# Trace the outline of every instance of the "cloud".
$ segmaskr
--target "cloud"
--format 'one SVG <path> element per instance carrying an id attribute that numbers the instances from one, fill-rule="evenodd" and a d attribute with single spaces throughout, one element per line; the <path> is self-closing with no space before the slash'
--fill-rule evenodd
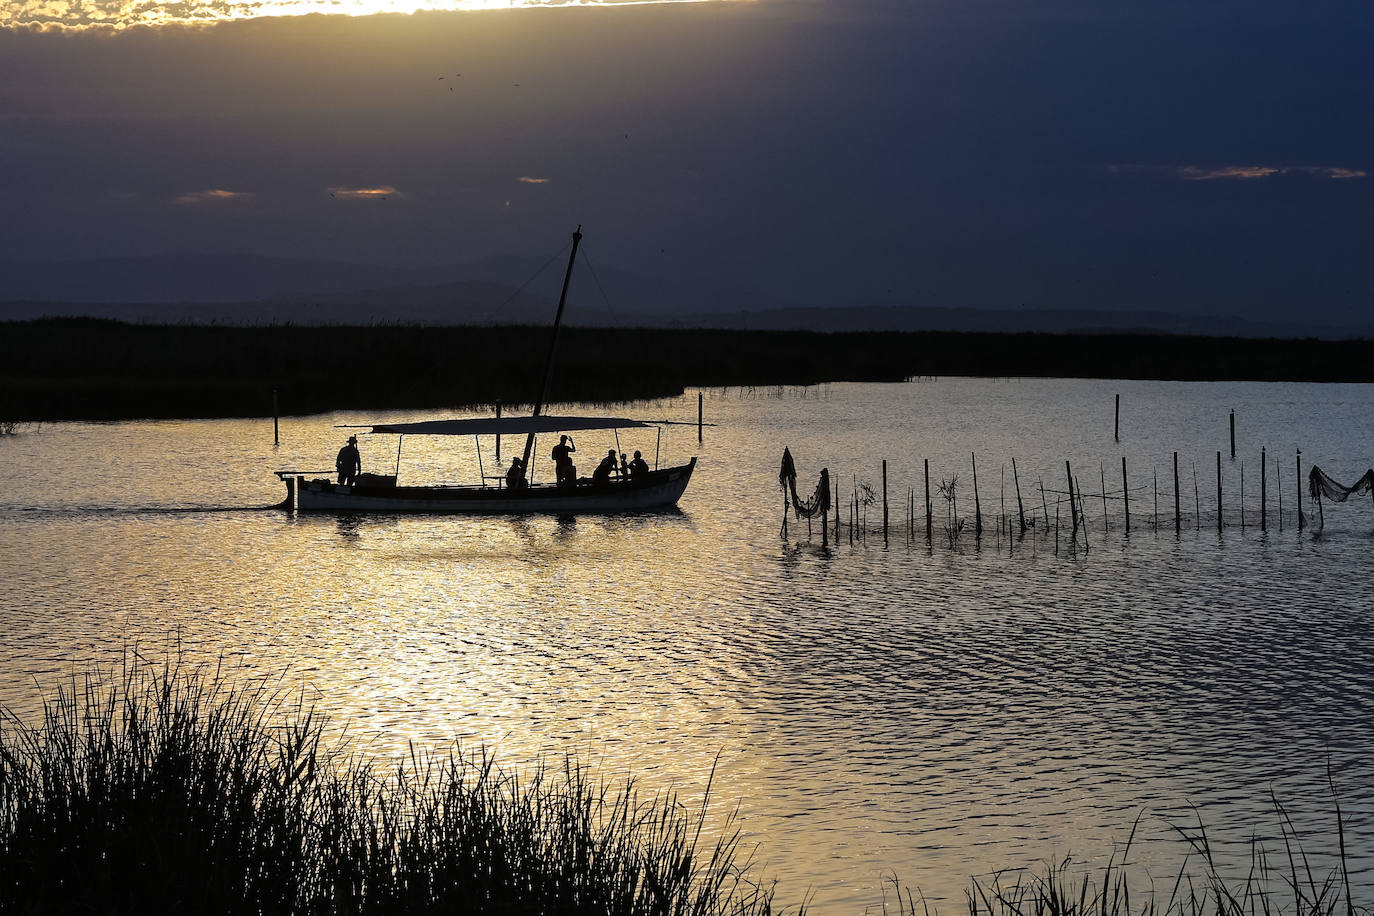
<path id="1" fill-rule="evenodd" d="M 1250 181 L 1281 176 L 1299 175 L 1332 179 L 1352 179 L 1368 177 L 1366 171 L 1349 167 L 1311 166 L 1239 165 L 1212 167 L 1203 167 L 1191 165 L 1172 165 L 1168 166 L 1129 164 L 1114 164 L 1103 167 L 1110 174 L 1144 174 L 1159 175 L 1189 181 L 1231 180 Z"/>
<path id="2" fill-rule="evenodd" d="M 1227 166 L 1216 168 L 1201 168 L 1194 166 L 1180 166 L 1175 169 L 1175 175 L 1185 180 L 1196 181 L 1223 179 L 1254 180 L 1284 174 L 1287 170 L 1279 167 L 1269 166 L 1248 165 L 1244 166 Z"/>
<path id="3" fill-rule="evenodd" d="M 520 183 L 535 184 L 542 184 L 547 183 L 551 180 L 547 178 L 539 178 L 526 176 L 522 176 L 517 179 Z"/>
<path id="4" fill-rule="evenodd" d="M 331 197 L 346 200 L 383 200 L 393 197 L 401 197 L 405 195 L 393 186 L 385 185 L 381 186 L 351 188 L 341 187 L 332 187 L 328 189 Z"/>
<path id="5" fill-rule="evenodd" d="M 256 195 L 249 192 L 240 192 L 221 189 L 200 190 L 181 194 L 174 199 L 174 203 L 184 205 L 196 205 L 226 201 L 250 199 Z"/>

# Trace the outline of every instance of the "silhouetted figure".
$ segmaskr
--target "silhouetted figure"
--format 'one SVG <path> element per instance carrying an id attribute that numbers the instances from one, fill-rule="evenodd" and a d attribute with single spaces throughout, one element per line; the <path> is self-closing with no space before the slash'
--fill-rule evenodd
<path id="1" fill-rule="evenodd" d="M 622 451 L 619 456 L 619 474 L 621 479 L 624 480 L 628 479 L 629 475 L 629 468 L 626 454 Z"/>
<path id="2" fill-rule="evenodd" d="M 641 477 L 649 473 L 649 468 L 640 451 L 636 449 L 633 460 L 629 463 L 629 474 L 632 479 Z"/>
<path id="3" fill-rule="evenodd" d="M 510 466 L 506 472 L 505 481 L 507 488 L 513 490 L 517 490 L 524 489 L 528 484 L 525 475 L 523 464 L 521 458 L 517 456 L 512 458 Z"/>
<path id="4" fill-rule="evenodd" d="M 618 467 L 615 449 L 610 449 L 593 473 L 593 485 L 605 485 L 609 483 L 610 478 L 613 473 L 618 473 Z"/>
<path id="5" fill-rule="evenodd" d="M 336 469 L 338 473 L 338 481 L 340 485 L 353 484 L 361 470 L 361 464 L 360 455 L 356 445 L 357 441 L 356 436 L 350 436 L 345 446 L 340 449 L 336 458 Z"/>
<path id="6" fill-rule="evenodd" d="M 557 485 L 563 487 L 571 487 L 576 485 L 576 470 L 570 455 L 576 451 L 575 444 L 569 436 L 561 434 L 559 443 L 552 450 L 551 456 L 555 464 L 555 476 Z"/>

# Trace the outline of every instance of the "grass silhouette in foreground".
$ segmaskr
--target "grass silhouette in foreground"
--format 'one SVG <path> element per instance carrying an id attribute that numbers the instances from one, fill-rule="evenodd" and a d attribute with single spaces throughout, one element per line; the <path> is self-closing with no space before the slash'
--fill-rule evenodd
<path id="1" fill-rule="evenodd" d="M 732 816 L 715 841 L 703 841 L 707 804 L 688 810 L 672 793 L 641 801 L 632 782 L 610 787 L 570 759 L 523 777 L 503 772 L 485 755 L 421 756 L 388 767 L 328 747 L 321 718 L 270 685 L 236 686 L 219 673 L 138 662 L 111 679 L 76 679 L 47 698 L 41 723 L 27 724 L 6 713 L 0 721 L 0 913 L 393 914 L 468 913 L 531 914 L 631 914 L 763 916 L 774 912 L 774 887 L 758 882 Z M 1285 815 L 1283 866 L 1273 867 L 1257 843 L 1248 875 L 1238 883 L 1223 878 L 1202 826 L 1182 832 L 1204 870 L 1198 879 L 1183 866 L 1169 893 L 1133 897 L 1123 863 L 1130 845 L 1095 876 L 1071 869 L 1068 861 L 970 886 L 966 899 L 971 916 L 1351 916 L 1370 912 L 1352 902 L 1341 813 L 1337 805 L 1338 864 L 1324 875 L 1311 868 Z M 896 909 L 904 916 L 931 914 L 920 896 L 894 884 Z"/>
<path id="2" fill-rule="evenodd" d="M 44 722 L 30 729 L 9 718 L 0 734 L 0 912 L 42 913 L 351 914 L 431 913 L 764 914 L 771 912 L 771 889 L 750 883 L 736 832 L 729 827 L 714 844 L 700 838 L 706 808 L 690 812 L 671 794 L 642 802 L 632 782 L 613 790 L 570 761 L 523 778 L 503 773 L 485 756 L 414 757 L 403 766 L 388 768 L 326 750 L 320 718 L 264 688 L 233 687 L 221 678 L 165 667 L 134 666 L 112 688 L 90 679 L 60 691 L 45 703 Z"/>

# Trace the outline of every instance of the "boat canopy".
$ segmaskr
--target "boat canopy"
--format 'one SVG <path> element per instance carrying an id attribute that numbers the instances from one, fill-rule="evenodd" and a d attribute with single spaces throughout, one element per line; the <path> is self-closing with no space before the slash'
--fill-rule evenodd
<path id="1" fill-rule="evenodd" d="M 462 435 L 466 436 L 535 434 L 589 430 L 649 427 L 653 424 L 627 418 L 607 417 L 532 416 L 528 417 L 484 418 L 453 420 L 437 420 L 406 423 L 371 425 L 371 432 L 407 435 Z"/>

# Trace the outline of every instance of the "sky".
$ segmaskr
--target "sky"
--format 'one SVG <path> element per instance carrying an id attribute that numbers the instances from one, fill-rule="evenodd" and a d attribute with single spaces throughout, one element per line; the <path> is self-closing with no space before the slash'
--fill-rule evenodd
<path id="1" fill-rule="evenodd" d="M 1368 325 L 1374 317 L 1374 53 L 1374 5 L 1363 2 L 1237 2 L 1233 0 L 715 0 L 453 9 L 440 0 L 368 5 L 373 0 L 191 0 L 164 4 L 124 0 L 2 0 L 0 29 L 0 259 L 109 257 L 195 250 L 427 267 L 501 254 L 553 255 L 579 223 L 600 262 L 698 290 L 703 305 L 754 297 L 761 303 L 1139 309 Z"/>

